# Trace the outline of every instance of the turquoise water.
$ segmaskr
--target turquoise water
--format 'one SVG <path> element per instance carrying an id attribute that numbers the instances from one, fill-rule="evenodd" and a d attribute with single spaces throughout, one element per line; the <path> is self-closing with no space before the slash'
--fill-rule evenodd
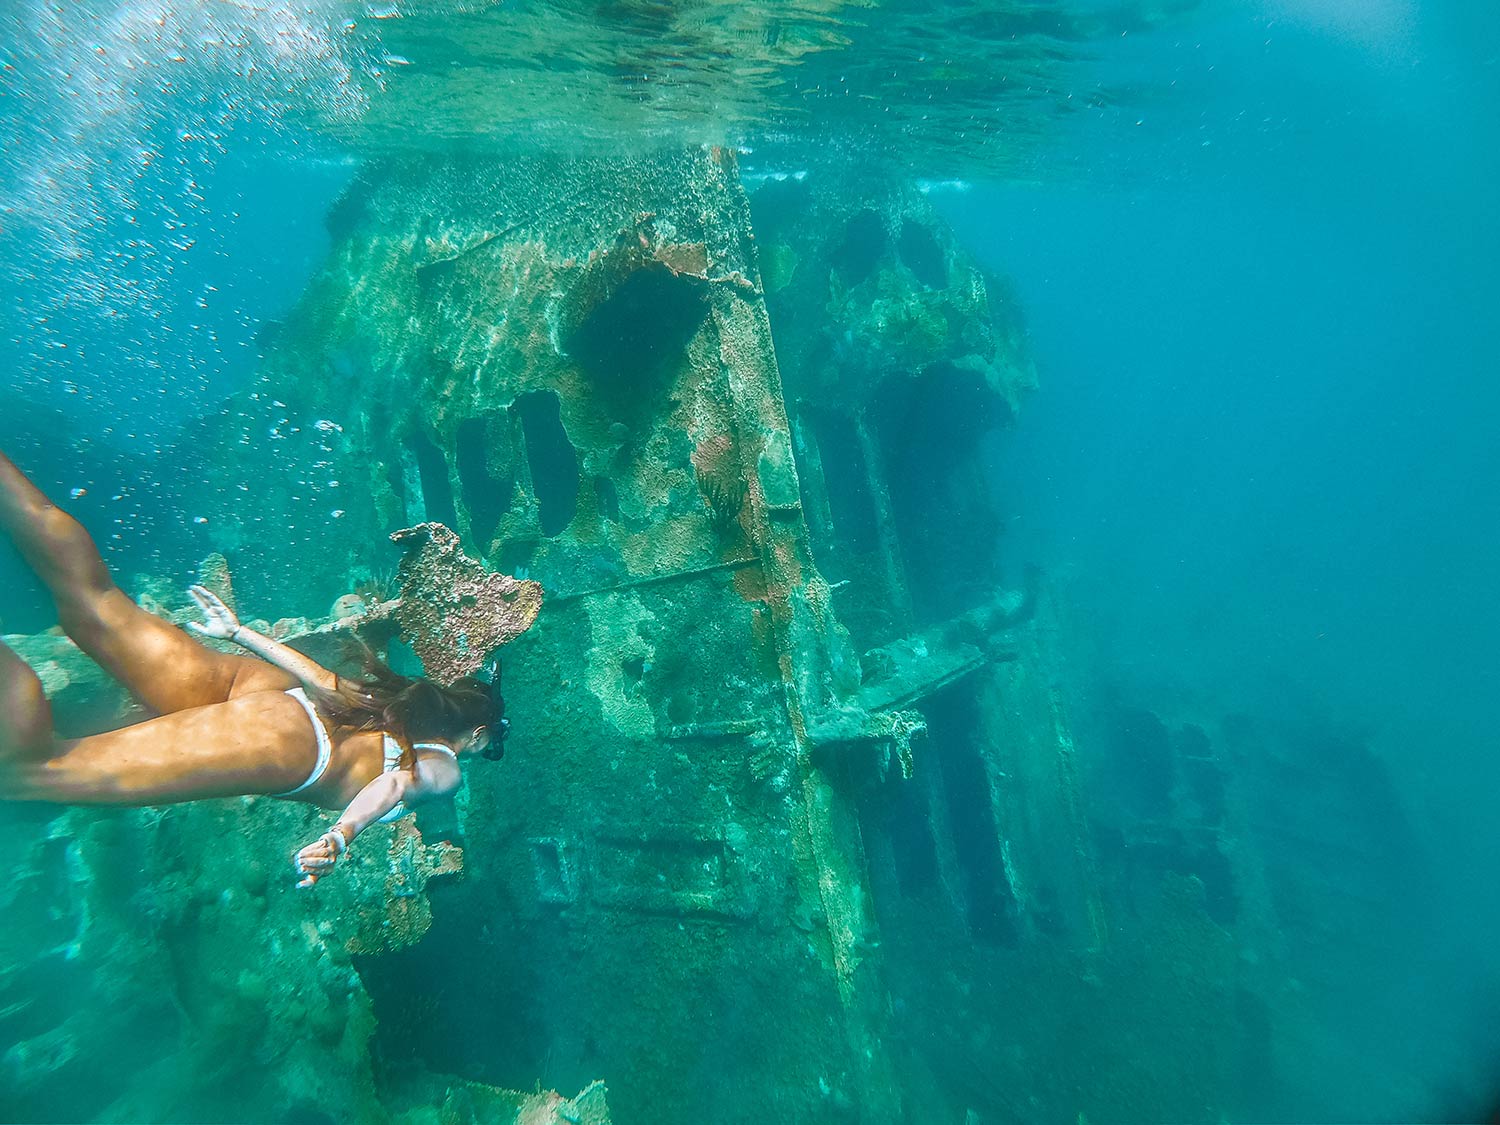
<path id="1" fill-rule="evenodd" d="M 818 962 L 834 906 L 794 902 L 702 917 L 619 905 L 641 869 L 611 851 L 622 808 L 698 825 L 708 804 L 670 765 L 673 753 L 752 761 L 764 749 L 727 741 L 678 752 L 669 731 L 714 715 L 785 724 L 775 670 L 730 659 L 750 643 L 706 641 L 698 668 L 632 617 L 623 709 L 599 730 L 522 674 L 535 742 L 519 717 L 511 778 L 550 777 L 581 804 L 562 813 L 475 779 L 461 839 L 475 840 L 463 890 L 433 890 L 434 929 L 406 950 L 350 957 L 377 1027 L 340 1057 L 349 1086 L 275 1095 L 259 1020 L 293 1040 L 319 1018 L 261 982 L 321 907 L 253 890 L 266 946 L 233 954 L 234 1004 L 221 1001 L 191 904 L 220 896 L 222 870 L 198 868 L 190 831 L 134 813 L 60 822 L 16 805 L 18 916 L 71 920 L 97 884 L 114 944 L 24 923 L 5 942 L 0 974 L 1 1117 L 23 1120 L 339 1119 L 465 1120 L 452 1082 L 573 1092 L 605 1079 L 615 1121 L 1491 1120 L 1500 1101 L 1494 819 L 1500 490 L 1494 357 L 1500 353 L 1500 10 L 1488 3 L 1328 0 L 1082 3 L 282 3 L 205 6 L 133 2 L 8 6 L 0 55 L 0 229 L 5 243 L 0 446 L 87 526 L 130 592 L 181 587 L 219 550 L 260 617 L 323 617 L 332 597 L 396 565 L 382 538 L 407 514 L 347 495 L 368 486 L 281 438 L 282 389 L 291 435 L 326 416 L 347 427 L 409 407 L 385 326 L 318 336 L 330 254 L 388 229 L 353 213 L 384 182 L 380 221 L 436 241 L 470 215 L 413 171 L 469 161 L 589 208 L 647 212 L 596 168 L 725 146 L 745 192 L 788 411 L 816 431 L 836 538 L 821 543 L 805 445 L 793 440 L 813 550 L 869 685 L 899 643 L 1042 575 L 1045 609 L 996 697 L 1055 700 L 1077 788 L 1024 761 L 1042 704 L 1007 726 L 999 706 L 945 689 L 923 697 L 914 783 L 947 792 L 946 828 L 856 766 L 811 765 L 807 789 L 851 810 L 830 832 L 851 855 L 854 969 L 834 989 L 799 961 L 747 954 L 793 937 Z M 866 451 L 820 421 L 839 385 L 907 353 L 861 354 L 862 328 L 896 291 L 863 288 L 855 251 L 811 247 L 868 192 L 869 208 L 932 219 L 943 253 L 983 274 L 1004 355 L 1036 369 L 1013 417 L 937 363 L 925 398 L 874 397 L 866 415 L 892 481 L 860 528 Z M 568 396 L 657 401 L 650 351 L 622 324 L 606 353 L 644 389 L 560 381 L 567 453 L 614 484 L 624 563 L 468 541 L 471 554 L 580 600 L 679 551 L 622 467 L 634 441 L 575 429 Z M 180 965 L 143 1018 L 161 1073 L 146 1079 L 120 1027 L 84 1036 L 64 1016 L 145 1001 L 119 980 L 160 959 Z M 533 902 L 487 853 L 584 833 L 588 888 L 559 923 L 546 905 L 573 893 L 562 843 Z M 0 554 L 0 634 L 37 636 L 56 624 L 49 602 L 12 552 Z M 220 1042 L 229 1093 L 217 1104 L 184 1077 L 194 1036 Z M 734 863 L 693 836 L 653 876 L 699 895 L 696 864 Z M 604 619 L 558 612 L 545 643 L 625 645 Z M 882 1065 L 757 1063 L 775 1041 L 859 1053 Z M 663 748 L 660 764 L 603 787 L 612 740 Z M 713 798 L 736 826 L 781 823 L 717 773 Z M 299 413 L 313 365 L 330 386 L 368 385 L 333 414 Z M 904 243 L 868 268 L 928 293 L 921 250 Z M 881 521 L 912 533 L 900 548 L 904 582 L 873 577 Z M 458 449 L 451 475 L 466 522 L 477 478 Z M 65 851 L 75 898 L 36 895 Z M 549 539 L 547 476 L 533 447 L 528 479 Z M 643 614 L 698 630 L 702 619 L 665 597 Z M 964 904 L 953 924 L 925 895 L 951 878 Z M 838 316 L 855 318 L 844 347 L 803 345 Z M 558 219 L 534 238 L 562 246 L 587 219 Z M 125 848 L 151 873 L 136 886 L 111 868 Z M 586 487 L 575 532 L 610 492 Z M 379 890 L 326 912 L 378 910 Z M 544 409 L 516 422 L 535 447 Z M 667 991 L 676 963 L 704 973 Z M 1051 866 L 1076 849 L 1082 876 Z"/>

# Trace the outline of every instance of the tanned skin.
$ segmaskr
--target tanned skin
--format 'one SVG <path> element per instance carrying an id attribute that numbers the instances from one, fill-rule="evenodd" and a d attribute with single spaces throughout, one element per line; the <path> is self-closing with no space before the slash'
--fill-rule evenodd
<path id="1" fill-rule="evenodd" d="M 305 656 L 241 626 L 221 603 L 200 589 L 193 591 L 208 620 L 204 635 L 229 637 L 267 659 L 219 653 L 137 605 L 114 583 L 92 539 L 77 521 L 48 500 L 4 454 L 0 454 L 0 527 L 52 595 L 64 633 L 158 716 L 115 731 L 67 741 L 55 737 L 50 707 L 36 674 L 0 641 L 0 798 L 88 805 L 152 806 L 216 797 L 283 793 L 305 782 L 317 759 L 317 737 L 300 702 L 284 693 L 300 684 L 332 685 L 332 674 Z M 382 733 L 334 731 L 331 763 L 318 781 L 289 799 L 344 811 L 336 827 L 345 844 L 400 801 L 411 803 L 453 793 L 462 779 L 455 761 L 438 752 L 420 751 L 415 769 L 384 772 Z M 327 835 L 298 854 L 303 885 L 310 886 L 331 868 L 343 849 Z M 457 755 L 483 750 L 489 733 L 482 727 L 450 745 Z"/>

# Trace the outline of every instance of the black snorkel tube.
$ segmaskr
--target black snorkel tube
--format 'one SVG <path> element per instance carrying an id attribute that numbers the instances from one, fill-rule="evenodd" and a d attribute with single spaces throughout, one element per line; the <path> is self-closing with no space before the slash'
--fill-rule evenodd
<path id="1" fill-rule="evenodd" d="M 487 678 L 490 690 L 491 706 L 490 739 L 481 755 L 488 760 L 497 761 L 503 758 L 505 751 L 504 744 L 510 729 L 509 719 L 505 717 L 505 703 L 501 688 L 501 665 L 498 657 L 492 657 L 486 664 Z"/>

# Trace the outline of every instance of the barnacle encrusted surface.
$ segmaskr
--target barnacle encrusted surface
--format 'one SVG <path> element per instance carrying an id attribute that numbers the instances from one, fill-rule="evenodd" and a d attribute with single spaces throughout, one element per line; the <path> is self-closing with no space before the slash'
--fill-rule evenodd
<path id="1" fill-rule="evenodd" d="M 429 676 L 445 684 L 476 672 L 495 649 L 516 638 L 532 625 L 541 609 L 543 594 L 541 583 L 490 571 L 463 552 L 457 535 L 442 523 L 428 522 L 393 533 L 392 540 L 411 548 L 398 573 L 402 591 L 401 597 L 376 609 L 376 616 L 390 615 L 400 627 Z"/>

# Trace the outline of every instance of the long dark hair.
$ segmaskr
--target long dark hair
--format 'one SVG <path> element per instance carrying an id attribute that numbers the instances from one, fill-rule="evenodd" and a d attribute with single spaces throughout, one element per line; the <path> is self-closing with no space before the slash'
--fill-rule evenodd
<path id="1" fill-rule="evenodd" d="M 431 740 L 454 741 L 478 727 L 490 728 L 490 746 L 485 757 L 500 758 L 506 730 L 505 705 L 500 690 L 499 662 L 494 661 L 491 680 L 466 675 L 446 687 L 424 677 L 409 677 L 395 672 L 360 640 L 351 653 L 361 667 L 359 676 L 336 675 L 334 690 L 311 689 L 319 710 L 338 726 L 355 731 L 384 731 L 401 746 L 400 769 L 414 768 L 416 757 L 413 742 Z"/>

